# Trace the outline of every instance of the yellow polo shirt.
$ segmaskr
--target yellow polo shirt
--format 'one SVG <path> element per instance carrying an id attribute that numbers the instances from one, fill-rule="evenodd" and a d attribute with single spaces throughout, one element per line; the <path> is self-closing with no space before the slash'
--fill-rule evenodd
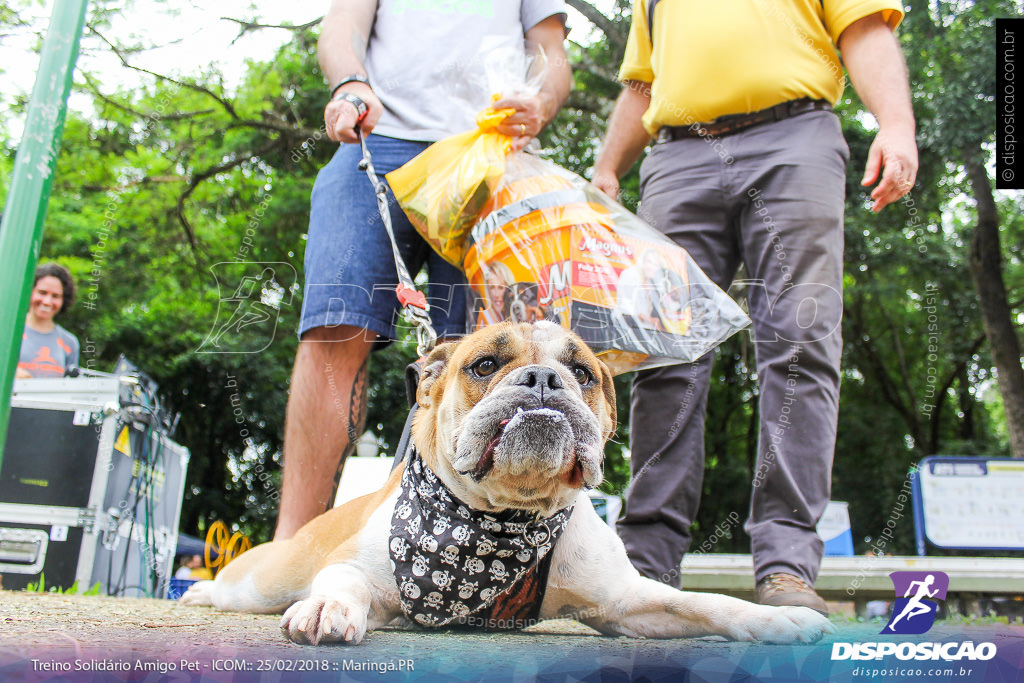
<path id="1" fill-rule="evenodd" d="M 724 115 L 750 113 L 782 102 L 806 97 L 837 102 L 844 88 L 844 72 L 835 47 L 842 32 L 855 21 L 878 12 L 893 29 L 903 18 L 902 6 L 895 0 L 715 0 L 711 3 L 697 0 L 659 0 L 654 9 L 653 49 L 648 28 L 648 0 L 634 0 L 632 23 L 619 79 L 652 83 L 650 107 L 643 118 L 644 127 L 653 134 L 662 126 L 707 122 Z"/>

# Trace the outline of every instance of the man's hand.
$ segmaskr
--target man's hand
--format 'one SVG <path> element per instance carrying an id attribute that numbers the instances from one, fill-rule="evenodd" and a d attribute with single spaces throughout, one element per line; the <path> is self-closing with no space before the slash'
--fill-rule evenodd
<path id="1" fill-rule="evenodd" d="M 525 35 L 528 45 L 539 45 L 547 58 L 547 69 L 539 93 L 535 95 L 511 96 L 495 102 L 492 106 L 495 110 L 510 108 L 516 111 L 498 126 L 497 132 L 513 137 L 511 151 L 520 151 L 555 118 L 571 87 L 571 70 L 564 50 L 565 29 L 560 16 L 554 15 L 546 18 L 526 31 Z"/>
<path id="2" fill-rule="evenodd" d="M 617 199 L 620 187 L 619 180 L 615 173 L 595 168 L 591 183 L 600 190 L 613 199 Z"/>
<path id="3" fill-rule="evenodd" d="M 552 109 L 557 113 L 557 104 L 551 103 L 551 98 L 544 93 L 536 95 L 530 95 L 500 99 L 491 106 L 494 110 L 509 109 L 516 110 L 497 127 L 497 132 L 513 137 L 511 151 L 518 151 L 524 148 L 532 138 L 539 134 L 544 127 L 548 119 L 548 114 Z"/>
<path id="4" fill-rule="evenodd" d="M 324 117 L 327 134 L 330 139 L 342 143 L 355 143 L 359 140 L 354 130 L 357 122 L 364 134 L 370 134 L 383 113 L 383 106 L 370 87 L 362 83 L 352 82 L 343 86 L 338 92 L 348 92 L 358 97 L 367 105 L 368 110 L 366 115 L 360 123 L 356 107 L 351 103 L 342 99 L 331 100 L 325 108 Z"/>
<path id="5" fill-rule="evenodd" d="M 869 150 L 865 172 L 862 182 L 862 186 L 869 186 L 881 179 L 870 195 L 874 202 L 871 210 L 878 212 L 888 205 L 897 201 L 909 193 L 914 184 L 918 167 L 918 152 L 913 129 L 892 132 L 888 129 L 882 128 L 875 138 Z"/>
<path id="6" fill-rule="evenodd" d="M 332 0 L 329 10 L 320 25 L 321 31 L 317 46 L 319 65 L 328 82 L 328 88 L 334 87 L 349 75 L 366 73 L 364 62 L 368 43 L 377 9 L 377 0 Z M 354 127 L 359 121 L 359 116 L 354 104 L 341 100 L 332 100 L 325 106 L 324 119 L 327 135 L 333 142 L 354 143 L 358 141 Z M 383 106 L 370 87 L 358 81 L 352 81 L 342 86 L 332 97 L 341 92 L 347 92 L 360 98 L 367 106 L 367 114 L 359 126 L 366 134 L 373 130 L 383 112 Z"/>
<path id="7" fill-rule="evenodd" d="M 15 379 L 23 379 L 32 378 L 32 375 L 28 371 L 23 368 L 16 368 L 16 372 Z"/>

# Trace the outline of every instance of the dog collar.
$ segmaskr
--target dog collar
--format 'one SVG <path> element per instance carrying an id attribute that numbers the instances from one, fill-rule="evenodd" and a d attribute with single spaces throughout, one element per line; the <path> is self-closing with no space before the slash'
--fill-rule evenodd
<path id="1" fill-rule="evenodd" d="M 389 552 L 403 610 L 408 617 L 421 626 L 440 627 L 455 621 L 473 624 L 472 615 L 480 613 L 514 591 L 519 583 L 533 573 L 548 555 L 567 524 L 573 508 L 569 506 L 544 519 L 522 510 L 487 513 L 473 510 L 454 495 L 413 450 L 403 472 L 400 494 L 393 513 L 389 543 Z"/>

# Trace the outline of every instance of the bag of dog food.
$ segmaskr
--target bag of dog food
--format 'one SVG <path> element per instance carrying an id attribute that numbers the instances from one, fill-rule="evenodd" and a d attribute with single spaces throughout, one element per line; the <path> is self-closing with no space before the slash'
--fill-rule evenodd
<path id="1" fill-rule="evenodd" d="M 548 319 L 574 331 L 617 373 L 668 364 L 693 361 L 751 322 L 742 309 L 701 271 L 687 252 L 579 176 L 528 153 L 510 155 L 506 170 L 469 235 L 462 266 L 475 296 L 471 313 L 476 328 L 504 320 L 531 322 Z"/>
<path id="2" fill-rule="evenodd" d="M 417 230 L 444 259 L 464 270 L 473 292 L 470 315 L 477 328 L 505 320 L 528 322 L 548 319 L 576 332 L 616 373 L 694 360 L 751 322 L 737 304 L 703 274 L 686 251 L 577 175 L 525 152 L 508 154 L 511 139 L 493 130 L 510 112 L 486 108 L 477 116 L 477 129 L 442 140 L 386 177 L 396 198 Z M 482 60 L 482 81 L 466 87 L 471 95 L 464 101 L 480 100 L 482 92 L 536 93 L 543 81 L 544 56 L 492 50 Z M 473 79 L 461 77 L 454 82 L 465 84 Z"/>

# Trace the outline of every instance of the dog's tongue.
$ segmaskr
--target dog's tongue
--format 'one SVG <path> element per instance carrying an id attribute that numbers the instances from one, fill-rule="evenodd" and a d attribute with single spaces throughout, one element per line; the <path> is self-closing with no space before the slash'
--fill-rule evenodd
<path id="1" fill-rule="evenodd" d="M 494 464 L 494 452 L 504 435 L 506 429 L 511 423 L 514 429 L 522 420 L 541 417 L 552 422 L 561 422 L 565 417 L 558 411 L 547 408 L 539 408 L 531 410 L 524 410 L 519 408 L 511 418 L 503 419 L 499 424 L 499 430 L 487 444 L 471 475 L 474 480 L 479 482 L 490 472 Z"/>
<path id="2" fill-rule="evenodd" d="M 494 451 L 501 439 L 505 428 L 511 420 L 505 419 L 499 423 L 499 430 L 486 446 L 483 453 L 471 475 L 474 481 L 480 482 L 492 468 L 494 463 Z"/>

